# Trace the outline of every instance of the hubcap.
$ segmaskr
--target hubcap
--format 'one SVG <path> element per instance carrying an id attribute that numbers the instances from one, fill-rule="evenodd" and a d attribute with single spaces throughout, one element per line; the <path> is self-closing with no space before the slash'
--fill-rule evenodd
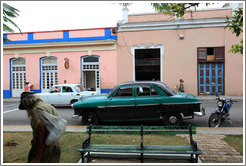
<path id="1" fill-rule="evenodd" d="M 177 121 L 177 117 L 173 116 L 170 116 L 169 121 L 170 123 L 175 124 Z"/>
<path id="2" fill-rule="evenodd" d="M 211 125 L 213 127 L 219 127 L 220 123 L 220 119 L 219 119 L 218 115 L 214 115 L 212 120 Z"/>
<path id="3" fill-rule="evenodd" d="M 89 115 L 91 116 L 88 116 L 88 122 L 92 122 L 93 120 L 93 116 Z"/>

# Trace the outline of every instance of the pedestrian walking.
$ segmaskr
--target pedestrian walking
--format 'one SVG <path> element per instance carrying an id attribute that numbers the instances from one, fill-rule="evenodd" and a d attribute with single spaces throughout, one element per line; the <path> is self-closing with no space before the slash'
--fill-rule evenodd
<path id="1" fill-rule="evenodd" d="M 21 94 L 21 99 L 19 107 L 20 110 L 26 110 L 33 131 L 33 137 L 31 143 L 31 147 L 30 151 L 28 155 L 28 163 L 56 163 L 60 161 L 60 155 L 61 151 L 60 147 L 59 140 L 53 144 L 47 145 L 46 141 L 47 137 L 50 133 L 50 132 L 47 127 L 48 125 L 41 120 L 39 112 L 41 111 L 55 116 L 58 116 L 57 110 L 52 106 L 51 105 L 44 102 L 38 97 L 35 95 L 33 91 L 26 91 Z"/>
<path id="2" fill-rule="evenodd" d="M 178 91 L 180 92 L 184 92 L 184 80 L 182 79 L 180 79 L 180 81 L 178 85 Z"/>

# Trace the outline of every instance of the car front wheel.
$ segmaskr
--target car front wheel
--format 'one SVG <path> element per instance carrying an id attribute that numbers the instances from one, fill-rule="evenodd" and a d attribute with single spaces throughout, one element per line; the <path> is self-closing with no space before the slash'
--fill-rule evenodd
<path id="1" fill-rule="evenodd" d="M 79 100 L 76 99 L 74 99 L 70 101 L 70 105 L 73 104 Z"/>
<path id="2" fill-rule="evenodd" d="M 180 125 L 182 121 L 182 118 L 180 114 L 178 113 L 170 113 L 165 115 L 163 120 L 164 124 L 165 125 L 172 126 L 176 125 Z"/>
<path id="3" fill-rule="evenodd" d="M 85 112 L 82 116 L 82 124 L 86 124 L 87 125 L 91 124 L 95 125 L 98 124 L 98 119 L 97 115 L 93 112 Z"/>

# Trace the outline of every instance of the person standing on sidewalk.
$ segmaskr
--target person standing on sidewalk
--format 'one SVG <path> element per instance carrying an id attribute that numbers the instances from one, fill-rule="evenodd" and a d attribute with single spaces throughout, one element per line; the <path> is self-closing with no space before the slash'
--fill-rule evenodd
<path id="1" fill-rule="evenodd" d="M 42 122 L 37 112 L 41 110 L 42 111 L 46 112 L 53 115 L 58 116 L 57 110 L 52 106 L 51 105 L 44 102 L 39 98 L 35 95 L 33 91 L 26 91 L 21 94 L 21 98 L 19 108 L 21 110 L 26 110 L 27 112 L 28 118 L 30 119 L 30 123 L 33 131 L 33 138 L 31 142 L 32 147 L 31 148 L 28 157 L 28 163 L 56 163 L 60 161 L 61 148 L 60 147 L 59 141 L 58 140 L 55 144 L 47 145 L 45 143 L 47 136 L 49 133 L 46 126 Z"/>
<path id="2" fill-rule="evenodd" d="M 29 83 L 31 82 L 27 81 L 28 87 L 29 85 L 29 90 L 33 90 L 33 85 Z"/>
<path id="3" fill-rule="evenodd" d="M 30 91 L 30 86 L 29 88 L 28 82 L 25 82 L 24 91 Z"/>

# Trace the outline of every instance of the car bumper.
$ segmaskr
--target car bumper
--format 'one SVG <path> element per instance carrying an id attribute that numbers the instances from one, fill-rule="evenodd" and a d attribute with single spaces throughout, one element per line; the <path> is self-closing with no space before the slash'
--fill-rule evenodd
<path id="1" fill-rule="evenodd" d="M 203 117 L 205 114 L 205 108 L 202 107 L 201 111 L 199 112 L 194 112 L 194 116 L 201 117 Z"/>
<path id="2" fill-rule="evenodd" d="M 72 118 L 74 119 L 78 119 L 79 117 L 79 115 L 73 115 Z"/>

